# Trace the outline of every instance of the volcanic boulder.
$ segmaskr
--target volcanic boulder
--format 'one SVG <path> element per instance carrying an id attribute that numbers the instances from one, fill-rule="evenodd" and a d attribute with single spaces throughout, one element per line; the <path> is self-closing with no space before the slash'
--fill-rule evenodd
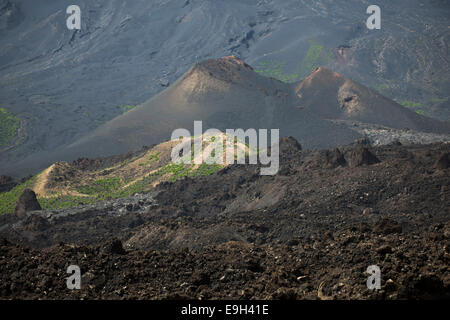
<path id="1" fill-rule="evenodd" d="M 117 254 L 122 255 L 126 253 L 126 252 L 123 247 L 121 240 L 117 239 L 118 238 L 113 238 L 105 243 L 101 248 L 101 252 L 105 254 Z"/>
<path id="2" fill-rule="evenodd" d="M 42 210 L 41 206 L 37 200 L 36 195 L 34 191 L 30 189 L 25 189 L 20 196 L 15 209 L 14 213 L 18 215 L 21 215 L 28 211 L 41 210 Z"/>
<path id="3" fill-rule="evenodd" d="M 360 146 L 362 145 L 359 145 L 353 149 L 349 151 L 348 156 L 346 157 L 350 167 L 358 167 L 366 165 L 370 165 L 375 164 L 380 162 L 380 160 L 366 147 Z"/>
<path id="4" fill-rule="evenodd" d="M 296 139 L 291 136 L 285 136 L 280 139 L 278 147 L 279 147 L 280 162 L 280 166 L 278 174 L 285 176 L 291 175 L 296 170 L 293 170 L 290 164 L 291 161 L 299 160 L 301 153 L 302 148 Z"/>
<path id="5" fill-rule="evenodd" d="M 326 166 L 334 168 L 340 166 L 344 166 L 346 165 L 346 161 L 344 156 L 340 151 L 340 150 L 336 148 L 332 150 L 327 150 L 325 155 L 326 159 Z"/>
<path id="6" fill-rule="evenodd" d="M 297 153 L 303 149 L 296 139 L 291 136 L 285 136 L 287 137 L 282 137 L 279 141 L 279 150 L 280 154 L 288 154 Z"/>
<path id="7" fill-rule="evenodd" d="M 441 170 L 450 168 L 450 153 L 448 152 L 443 154 L 442 154 L 436 162 L 434 167 L 437 169 Z"/>

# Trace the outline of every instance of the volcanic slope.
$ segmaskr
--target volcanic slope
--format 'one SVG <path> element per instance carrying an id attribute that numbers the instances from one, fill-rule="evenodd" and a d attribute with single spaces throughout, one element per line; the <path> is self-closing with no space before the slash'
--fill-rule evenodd
<path id="1" fill-rule="evenodd" d="M 101 156 L 135 150 L 145 145 L 167 141 L 170 137 L 172 131 L 178 128 L 185 128 L 193 132 L 193 121 L 203 120 L 203 129 L 214 128 L 221 130 L 236 128 L 280 128 L 280 136 L 293 136 L 306 148 L 326 148 L 347 144 L 360 137 L 358 133 L 343 126 L 332 123 L 328 119 L 351 119 L 393 127 L 440 133 L 450 133 L 450 125 L 417 114 L 371 90 L 336 73 L 320 67 L 297 86 L 280 82 L 275 79 L 261 76 L 243 61 L 235 57 L 231 56 L 219 59 L 207 60 L 194 66 L 169 88 L 142 105 L 111 121 L 100 127 L 91 134 L 70 146 L 67 152 L 87 156 Z"/>
<path id="2" fill-rule="evenodd" d="M 299 83 L 295 90 L 300 100 L 300 105 L 306 109 L 315 113 L 324 119 L 353 120 L 382 125 L 393 128 L 402 129 L 408 128 L 414 130 L 419 131 L 439 133 L 450 133 L 450 125 L 446 123 L 423 116 L 416 113 L 381 95 L 381 94 L 326 68 L 320 67 L 310 74 L 306 79 Z"/>
<path id="3" fill-rule="evenodd" d="M 354 128 L 334 120 L 355 120 L 398 128 L 404 128 L 439 133 L 450 133 L 450 125 L 418 115 L 373 91 L 336 73 L 323 68 L 319 68 L 299 84 L 287 84 L 273 78 L 261 76 L 243 61 L 233 56 L 217 59 L 212 59 L 196 64 L 187 72 L 167 89 L 152 98 L 145 103 L 106 123 L 76 142 L 65 148 L 51 153 L 36 155 L 17 164 L 8 170 L 8 175 L 19 174 L 23 175 L 24 168 L 33 174 L 38 171 L 57 161 L 70 161 L 80 157 L 102 157 L 139 150 L 142 146 L 161 143 L 170 139 L 173 131 L 179 128 L 188 129 L 194 135 L 193 125 L 196 120 L 203 120 L 203 131 L 213 127 L 220 130 L 241 128 L 270 129 L 280 129 L 280 136 L 293 136 L 307 149 L 329 148 L 347 144 L 364 136 Z"/>
<path id="4" fill-rule="evenodd" d="M 91 134 L 70 146 L 68 151 L 83 152 L 90 156 L 95 156 L 114 153 L 121 153 L 139 148 L 143 145 L 162 142 L 170 139 L 172 131 L 178 128 L 185 128 L 193 132 L 193 124 L 195 120 L 203 120 L 203 129 L 216 128 L 220 130 L 240 128 L 246 129 L 251 128 L 280 128 L 280 135 L 291 135 L 298 139 L 305 146 L 310 148 L 332 146 L 353 141 L 358 135 L 347 129 L 322 120 L 310 112 L 297 108 L 297 99 L 291 85 L 274 79 L 261 76 L 242 60 L 234 57 L 225 57 L 217 60 L 208 60 L 195 65 L 169 88 L 142 105 L 111 121 L 100 127 Z"/>

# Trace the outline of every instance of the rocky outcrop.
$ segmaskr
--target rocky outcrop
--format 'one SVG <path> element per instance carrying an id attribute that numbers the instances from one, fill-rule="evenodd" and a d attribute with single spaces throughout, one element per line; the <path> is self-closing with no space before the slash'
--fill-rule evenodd
<path id="1" fill-rule="evenodd" d="M 279 151 L 280 155 L 285 156 L 290 156 L 297 153 L 302 150 L 302 146 L 300 144 L 296 139 L 291 136 L 285 136 L 287 137 L 282 137 L 279 142 Z"/>
<path id="2" fill-rule="evenodd" d="M 101 248 L 101 252 L 102 252 L 105 254 L 119 254 L 121 255 L 126 253 L 126 252 L 123 247 L 122 243 L 119 239 L 115 238 L 113 238 L 105 243 Z"/>
<path id="3" fill-rule="evenodd" d="M 347 156 L 346 157 L 350 167 L 358 167 L 368 165 L 372 165 L 380 162 L 380 160 L 366 147 L 361 146 L 357 146 L 357 147 L 349 151 Z"/>
<path id="4" fill-rule="evenodd" d="M 330 167 L 334 168 L 340 166 L 344 166 L 347 164 L 346 160 L 344 156 L 338 148 L 331 150 L 327 150 L 325 155 L 326 159 L 325 161 L 327 166 Z"/>
<path id="5" fill-rule="evenodd" d="M 0 193 L 10 191 L 16 184 L 16 183 L 13 178 L 9 176 L 1 175 L 0 178 Z"/>
<path id="6" fill-rule="evenodd" d="M 450 168 L 450 153 L 446 152 L 448 153 L 441 154 L 441 155 L 437 161 L 436 160 L 435 167 L 436 169 L 441 170 Z"/>
<path id="7" fill-rule="evenodd" d="M 41 210 L 41 206 L 37 200 L 36 195 L 33 190 L 29 189 L 25 189 L 22 193 L 17 203 L 14 213 L 18 215 L 22 215 L 28 211 L 30 211 Z"/>

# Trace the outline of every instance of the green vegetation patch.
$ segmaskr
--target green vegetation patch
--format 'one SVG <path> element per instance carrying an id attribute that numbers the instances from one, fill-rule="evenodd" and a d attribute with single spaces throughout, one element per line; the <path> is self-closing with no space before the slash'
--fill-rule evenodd
<path id="1" fill-rule="evenodd" d="M 372 89 L 376 90 L 377 92 L 382 93 L 388 89 L 390 88 L 389 84 L 383 83 L 379 83 L 381 84 L 376 84 L 372 86 Z"/>
<path id="2" fill-rule="evenodd" d="M 212 174 L 223 168 L 223 165 L 217 164 L 213 164 L 201 163 L 198 167 L 194 169 L 193 166 L 184 164 L 169 164 L 159 170 L 156 174 L 159 175 L 163 175 L 170 174 L 169 182 L 170 181 L 174 182 L 181 179 L 185 177 L 194 177 L 211 175 Z"/>
<path id="3" fill-rule="evenodd" d="M 264 76 L 274 78 L 286 83 L 290 83 L 294 82 L 298 79 L 300 75 L 298 73 L 294 73 L 290 74 L 285 72 L 285 62 L 266 61 L 259 64 L 255 69 L 256 72 Z"/>
<path id="4" fill-rule="evenodd" d="M 286 63 L 272 60 L 262 62 L 255 67 L 255 71 L 264 76 L 275 78 L 286 83 L 292 83 L 306 77 L 318 67 L 328 65 L 335 60 L 335 55 L 332 49 L 326 49 L 318 40 L 312 39 L 308 40 L 309 47 L 305 55 L 299 64 L 295 73 L 286 73 Z"/>
<path id="5" fill-rule="evenodd" d="M 151 187 L 152 183 L 156 180 L 157 175 L 155 174 L 151 174 L 136 182 L 125 188 L 116 191 L 110 196 L 113 198 L 120 198 L 129 197 L 137 193 L 142 193 L 151 191 Z"/>
<path id="6" fill-rule="evenodd" d="M 210 164 L 202 163 L 199 167 L 192 171 L 192 176 L 207 176 L 212 174 L 218 171 L 223 168 L 223 166 L 219 164 Z"/>
<path id="7" fill-rule="evenodd" d="M 5 146 L 11 143 L 13 139 L 17 136 L 20 120 L 5 109 L 0 107 L 0 147 Z"/>
<path id="8" fill-rule="evenodd" d="M 125 187 L 131 181 L 121 178 L 110 178 L 100 179 L 93 182 L 77 188 L 77 191 L 87 196 L 75 196 L 54 194 L 52 197 L 40 198 L 38 200 L 43 210 L 52 210 L 92 204 L 102 201 L 127 197 L 131 196 L 137 193 L 142 193 L 151 191 L 152 184 L 159 178 L 165 175 L 169 175 L 168 180 L 174 182 L 185 177 L 194 177 L 210 175 L 224 167 L 222 165 L 214 164 L 210 165 L 205 163 L 194 169 L 192 165 L 178 164 L 171 164 L 165 166 L 130 185 Z M 35 181 L 37 176 L 36 176 L 17 186 L 10 191 L 0 194 L 0 213 L 10 213 L 14 212 L 17 201 L 25 188 L 30 188 Z"/>
<path id="9" fill-rule="evenodd" d="M 152 161 L 159 161 L 159 157 L 161 153 L 162 152 L 158 152 L 155 154 L 150 155 L 149 160 Z"/>
<path id="10" fill-rule="evenodd" d="M 131 110 L 137 106 L 129 105 L 120 105 L 119 108 L 121 110 L 122 114 L 123 114 Z"/>
<path id="11" fill-rule="evenodd" d="M 424 110 L 420 109 L 419 110 L 415 110 L 416 113 L 420 115 L 425 116 L 426 114 L 426 112 Z"/>
<path id="12" fill-rule="evenodd" d="M 400 104 L 403 106 L 408 108 L 420 115 L 426 115 L 424 108 L 426 108 L 425 104 L 424 104 L 420 102 L 406 101 L 402 101 Z"/>
<path id="13" fill-rule="evenodd" d="M 159 178 L 165 175 L 169 175 L 171 176 L 167 179 L 172 182 L 183 179 L 185 177 L 193 177 L 210 175 L 224 167 L 222 165 L 214 164 L 211 165 L 204 163 L 194 170 L 192 166 L 184 164 L 173 164 L 171 163 L 152 173 L 123 189 L 117 190 L 110 195 L 111 198 L 119 198 L 128 197 L 138 193 L 149 192 L 153 183 Z"/>
<path id="14" fill-rule="evenodd" d="M 424 107 L 426 106 L 422 103 L 418 102 L 407 101 L 403 101 L 402 103 L 401 101 L 401 105 L 409 108 L 417 108 Z"/>
<path id="15" fill-rule="evenodd" d="M 66 195 L 58 195 L 53 197 L 43 198 L 37 199 L 43 210 L 53 210 L 57 209 L 74 207 L 78 206 L 83 205 L 93 204 L 98 201 L 96 198 L 92 197 L 70 196 Z"/>
<path id="16" fill-rule="evenodd" d="M 157 173 L 161 175 L 171 174 L 169 175 L 171 175 L 169 179 L 170 181 L 174 182 L 183 178 L 190 175 L 191 166 L 190 165 L 182 164 L 172 164 L 172 163 L 167 165 L 160 169 Z"/>
<path id="17" fill-rule="evenodd" d="M 33 184 L 35 182 L 36 176 L 31 178 L 23 183 L 16 186 L 11 190 L 8 192 L 4 192 L 0 194 L 0 214 L 9 213 L 13 213 L 17 202 L 19 198 L 22 193 L 26 188 L 30 188 Z"/>
<path id="18" fill-rule="evenodd" d="M 75 206 L 85 204 L 89 204 L 109 199 L 114 199 L 132 196 L 137 193 L 149 192 L 153 183 L 159 178 L 165 175 L 169 175 L 168 180 L 174 182 L 185 177 L 192 177 L 209 175 L 221 169 L 224 166 L 215 164 L 209 165 L 205 163 L 201 164 L 198 168 L 192 170 L 192 166 L 184 164 L 175 164 L 171 163 L 167 165 L 126 187 L 124 186 L 131 182 L 120 178 L 115 178 L 101 179 L 87 185 L 77 188 L 77 191 L 86 195 L 89 197 L 67 197 L 65 196 L 52 198 L 42 199 L 43 207 L 54 209 L 60 207 L 69 207 L 71 203 Z"/>
<path id="19" fill-rule="evenodd" d="M 77 188 L 77 191 L 84 194 L 89 195 L 94 195 L 109 194 L 116 190 L 124 185 L 124 181 L 120 178 L 106 178 L 108 179 L 103 179 L 97 180 L 90 184 Z"/>
<path id="20" fill-rule="evenodd" d="M 309 75 L 313 71 L 317 68 L 321 66 L 327 65 L 331 63 L 335 60 L 335 56 L 332 49 L 327 49 L 318 41 L 314 39 L 308 40 L 309 48 L 299 67 L 299 73 L 301 77 L 305 77 Z"/>

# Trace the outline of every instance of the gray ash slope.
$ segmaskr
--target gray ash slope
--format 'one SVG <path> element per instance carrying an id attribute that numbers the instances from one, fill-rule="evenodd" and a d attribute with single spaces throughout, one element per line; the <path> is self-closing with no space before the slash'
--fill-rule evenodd
<path id="1" fill-rule="evenodd" d="M 385 97 L 377 92 L 366 87 L 336 72 L 320 67 L 315 70 L 304 80 L 296 87 L 295 91 L 299 99 L 298 104 L 303 108 L 313 112 L 324 119 L 343 120 L 354 120 L 369 123 L 382 125 L 398 129 L 403 129 L 407 128 L 412 130 L 419 131 L 439 133 L 450 133 L 450 125 L 418 114 Z"/>
<path id="2" fill-rule="evenodd" d="M 8 169 L 14 173 L 41 169 L 56 161 L 70 161 L 80 157 L 98 157 L 124 153 L 137 150 L 143 146 L 169 140 L 174 129 L 183 128 L 188 129 L 194 135 L 193 125 L 195 120 L 202 120 L 203 130 L 214 128 L 221 130 L 242 128 L 271 129 L 280 129 L 280 136 L 292 136 L 308 149 L 328 148 L 348 144 L 365 136 L 352 127 L 348 127 L 344 120 L 353 120 L 389 126 L 401 129 L 407 128 L 418 131 L 443 134 L 446 141 L 450 132 L 450 124 L 422 116 L 343 76 L 322 67 L 318 68 L 298 85 L 285 83 L 276 79 L 262 76 L 242 60 L 232 56 L 217 59 L 212 59 L 196 64 L 168 88 L 146 102 L 106 123 L 72 144 L 55 152 L 36 155 L 15 164 Z M 441 141 L 442 135 L 435 139 Z"/>
<path id="3" fill-rule="evenodd" d="M 67 30 L 65 9 L 71 1 L 0 0 L 0 89 L 1 105 L 21 119 L 20 144 L 0 154 L 0 167 L 6 166 L 31 154 L 50 152 L 74 142 L 103 123 L 120 114 L 119 105 L 137 105 L 149 99 L 183 74 L 196 62 L 233 54 L 239 56 L 253 66 L 269 62 L 283 64 L 283 73 L 295 72 L 301 78 L 306 77 L 316 66 L 325 65 L 368 86 L 374 87 L 390 98 L 423 103 L 430 115 L 448 119 L 449 66 L 448 57 L 448 28 L 449 6 L 447 1 L 379 1 L 383 11 L 383 29 L 372 33 L 364 27 L 367 4 L 361 1 L 225 1 L 99 1 L 79 1 L 83 13 L 82 31 L 76 32 Z M 325 53 L 331 50 L 333 59 L 328 59 L 323 55 L 312 64 L 307 61 L 308 51 L 316 45 Z"/>
<path id="4" fill-rule="evenodd" d="M 203 130 L 214 128 L 221 130 L 243 128 L 268 129 L 279 128 L 281 136 L 292 135 L 308 148 L 328 147 L 349 143 L 360 136 L 344 126 L 334 124 L 320 118 L 313 112 L 298 108 L 297 99 L 291 85 L 274 79 L 261 76 L 243 61 L 234 57 L 225 57 L 220 59 L 207 60 L 196 65 L 166 90 L 138 107 L 96 129 L 93 133 L 69 146 L 66 152 L 84 153 L 90 156 L 97 156 L 107 153 L 121 153 L 136 149 L 148 143 L 152 144 L 169 139 L 173 130 L 184 127 L 194 134 L 193 125 L 195 120 L 203 120 Z"/>
<path id="5" fill-rule="evenodd" d="M 279 128 L 281 136 L 293 136 L 307 149 L 329 148 L 350 143 L 363 136 L 341 124 L 328 120 L 354 120 L 388 126 L 393 128 L 444 134 L 450 134 L 450 124 L 416 114 L 391 100 L 337 73 L 321 67 L 317 69 L 296 87 L 271 78 L 261 76 L 249 65 L 234 56 L 208 60 L 197 64 L 167 89 L 145 103 L 101 126 L 91 134 L 71 145 L 63 152 L 93 156 L 128 152 L 149 143 L 153 144 L 169 138 L 173 130 L 184 127 L 193 133 L 193 121 L 202 119 L 204 130 L 215 128 L 224 131 L 229 128 Z"/>

